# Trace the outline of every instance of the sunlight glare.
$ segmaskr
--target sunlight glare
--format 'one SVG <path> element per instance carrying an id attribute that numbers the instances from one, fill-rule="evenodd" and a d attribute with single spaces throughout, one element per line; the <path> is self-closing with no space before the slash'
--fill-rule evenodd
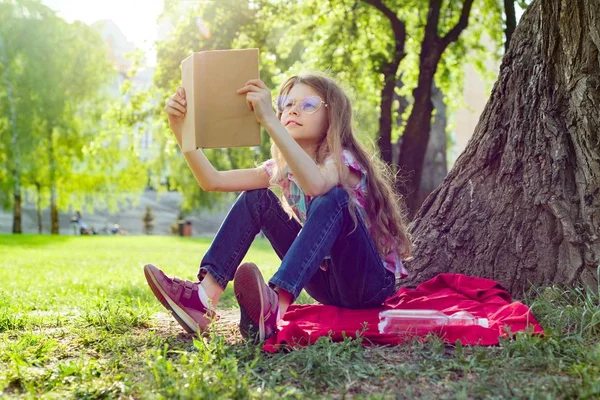
<path id="1" fill-rule="evenodd" d="M 209 39 L 211 36 L 211 34 L 208 28 L 202 19 L 203 18 L 201 18 L 197 16 L 195 19 L 196 24 L 200 32 L 201 32 L 205 39 Z"/>

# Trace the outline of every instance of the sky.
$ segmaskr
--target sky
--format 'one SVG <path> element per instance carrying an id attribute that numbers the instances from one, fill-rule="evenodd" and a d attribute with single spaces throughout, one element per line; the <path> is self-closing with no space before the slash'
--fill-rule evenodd
<path id="1" fill-rule="evenodd" d="M 41 2 L 56 11 L 58 15 L 69 23 L 75 20 L 79 20 L 89 25 L 99 20 L 110 19 L 119 27 L 130 42 L 149 53 L 149 59 L 154 52 L 153 43 L 157 38 L 157 19 L 163 9 L 163 0 L 46 0 Z M 154 60 L 149 60 L 151 64 Z"/>

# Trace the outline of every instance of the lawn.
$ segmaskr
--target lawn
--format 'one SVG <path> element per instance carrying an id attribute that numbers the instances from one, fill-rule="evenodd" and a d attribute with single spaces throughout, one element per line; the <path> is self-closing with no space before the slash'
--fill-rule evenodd
<path id="1" fill-rule="evenodd" d="M 347 397 L 390 398 L 600 398 L 600 306 L 598 290 L 543 288 L 534 289 L 526 300 L 545 330 L 545 336 L 532 336 L 524 332 L 494 347 L 448 346 L 435 337 L 398 347 L 363 347 L 359 339 L 336 344 L 322 338 L 314 346 L 284 354 L 265 354 L 256 346 L 244 343 L 235 328 L 236 306 L 230 284 L 223 297 L 221 322 L 202 338 L 186 334 L 155 299 L 145 282 L 142 268 L 145 263 L 153 263 L 172 275 L 194 280 L 200 260 L 211 242 L 207 239 L 167 237 L 68 237 L 0 235 L 0 396 L 34 398 L 334 398 Z M 265 239 L 257 239 L 246 258 L 257 263 L 268 277 L 277 268 L 279 260 Z M 310 298 L 303 293 L 300 302 L 311 302 Z"/>

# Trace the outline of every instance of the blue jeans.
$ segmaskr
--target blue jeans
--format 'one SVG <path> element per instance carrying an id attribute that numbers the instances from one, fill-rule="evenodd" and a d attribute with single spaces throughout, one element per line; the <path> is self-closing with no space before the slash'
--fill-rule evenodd
<path id="1" fill-rule="evenodd" d="M 224 289 L 234 275 L 255 237 L 262 230 L 282 262 L 276 273 L 268 282 L 271 287 L 277 286 L 291 293 L 295 300 L 304 288 L 312 298 L 323 304 L 355 309 L 379 307 L 394 291 L 394 274 L 386 269 L 361 218 L 357 212 L 358 225 L 355 230 L 347 205 L 350 198 L 344 189 L 336 187 L 327 193 L 312 199 L 308 206 L 306 222 L 303 226 L 285 212 L 275 194 L 270 189 L 260 189 L 243 192 L 237 199 L 226 217 L 208 251 L 201 262 L 198 278 L 202 279 L 207 271 Z"/>

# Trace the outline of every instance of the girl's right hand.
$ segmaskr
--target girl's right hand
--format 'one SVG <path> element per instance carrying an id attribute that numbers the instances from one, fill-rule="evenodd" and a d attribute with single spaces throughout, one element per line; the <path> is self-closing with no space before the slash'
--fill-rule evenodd
<path id="1" fill-rule="evenodd" d="M 179 143 L 181 143 L 181 130 L 183 122 L 184 117 L 187 111 L 187 103 L 185 97 L 185 91 L 183 87 L 178 87 L 176 93 L 169 98 L 166 103 L 165 110 L 168 115 L 169 126 L 175 135 Z"/>

